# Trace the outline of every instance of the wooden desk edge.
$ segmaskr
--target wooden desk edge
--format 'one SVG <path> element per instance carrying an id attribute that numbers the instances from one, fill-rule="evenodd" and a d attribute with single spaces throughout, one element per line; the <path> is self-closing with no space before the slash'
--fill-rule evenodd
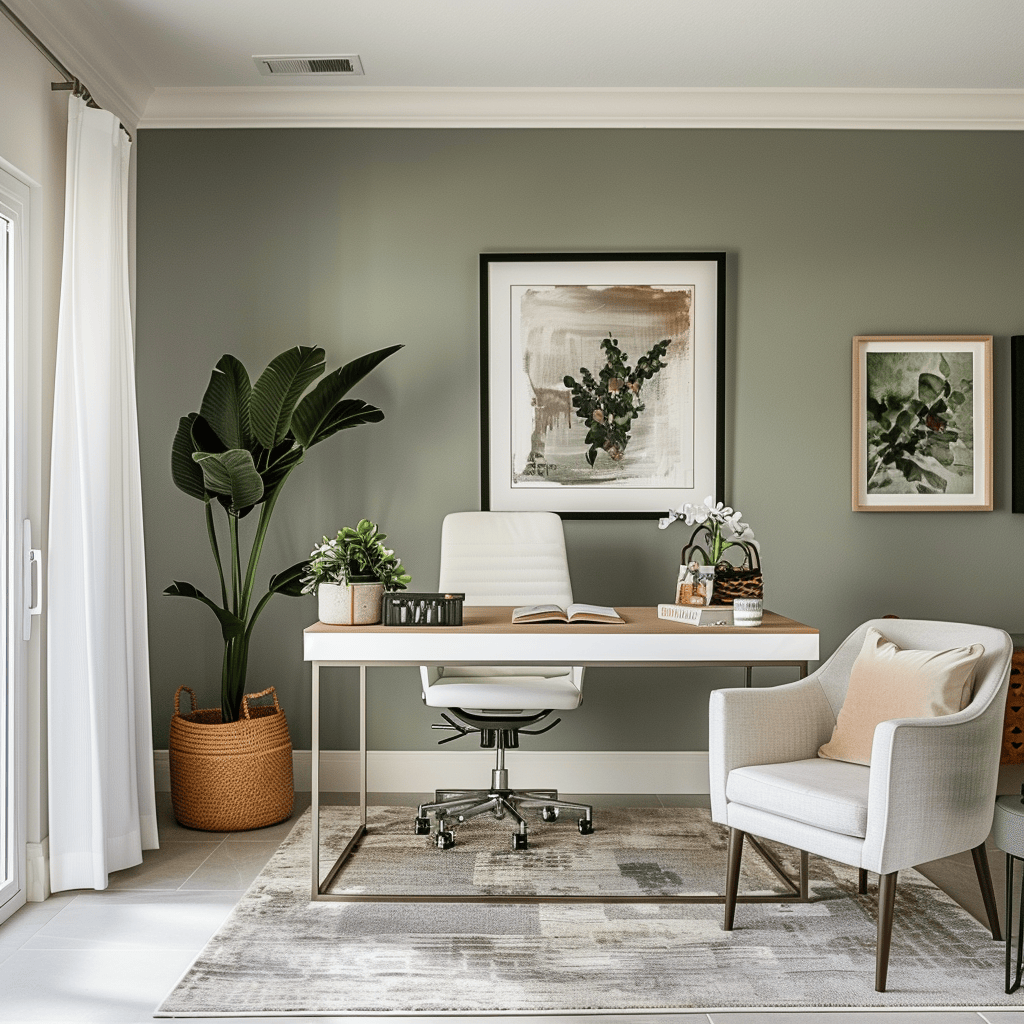
<path id="1" fill-rule="evenodd" d="M 786 634 L 819 634 L 817 629 L 770 611 L 764 611 L 761 627 L 692 626 L 658 617 L 656 607 L 620 607 L 616 609 L 626 622 L 622 624 L 572 623 L 538 623 L 516 624 L 511 623 L 512 606 L 465 606 L 464 622 L 462 626 L 385 626 L 380 624 L 369 626 L 332 625 L 319 622 L 305 628 L 304 633 L 342 633 L 346 632 L 407 634 L 518 633 L 562 634 L 569 633 L 629 634 L 644 633 L 671 634 L 754 634 L 763 633 Z"/>

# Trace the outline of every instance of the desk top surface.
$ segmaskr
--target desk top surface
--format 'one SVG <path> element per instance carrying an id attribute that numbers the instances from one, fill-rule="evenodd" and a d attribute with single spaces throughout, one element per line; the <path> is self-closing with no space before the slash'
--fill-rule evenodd
<path id="1" fill-rule="evenodd" d="M 625 624 L 583 624 L 549 623 L 511 624 L 512 607 L 464 607 L 463 627 L 414 626 L 410 627 L 327 625 L 319 622 L 303 631 L 304 660 L 342 664 L 393 665 L 440 664 L 636 665 L 709 664 L 798 664 L 819 658 L 817 629 L 767 611 L 760 627 L 696 627 L 658 618 L 656 607 L 618 607 Z"/>
<path id="2" fill-rule="evenodd" d="M 305 634 L 385 634 L 393 636 L 416 634 L 440 635 L 449 634 L 475 634 L 564 635 L 568 634 L 655 635 L 708 635 L 819 634 L 817 629 L 770 611 L 764 611 L 761 627 L 694 626 L 659 618 L 656 607 L 617 607 L 616 611 L 626 621 L 622 624 L 572 623 L 511 623 L 513 606 L 467 606 L 463 610 L 463 625 L 454 627 L 424 626 L 364 626 L 332 625 L 319 622 L 306 628 Z"/>

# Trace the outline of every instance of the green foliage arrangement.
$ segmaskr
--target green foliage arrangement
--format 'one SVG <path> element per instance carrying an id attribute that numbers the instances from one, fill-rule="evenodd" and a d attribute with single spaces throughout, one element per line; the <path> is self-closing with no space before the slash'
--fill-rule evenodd
<path id="1" fill-rule="evenodd" d="M 252 606 L 257 570 L 270 519 L 285 482 L 302 461 L 307 450 L 341 430 L 384 419 L 383 411 L 358 399 L 346 399 L 347 392 L 381 362 L 403 346 L 395 345 L 358 358 L 329 374 L 306 395 L 306 388 L 326 370 L 323 348 L 293 347 L 274 358 L 253 385 L 242 362 L 226 354 L 216 364 L 199 410 L 181 418 L 172 446 L 171 470 L 174 483 L 182 492 L 204 503 L 208 537 L 219 576 L 220 604 L 189 583 L 175 581 L 164 594 L 196 599 L 211 609 L 219 621 L 224 643 L 221 686 L 222 721 L 236 721 L 245 687 L 249 647 L 255 623 L 273 595 L 301 596 L 306 559 L 272 576 L 266 593 Z M 256 532 L 243 567 L 238 523 L 257 507 L 260 511 Z M 214 516 L 215 505 L 226 515 L 229 549 L 226 576 Z"/>
<path id="2" fill-rule="evenodd" d="M 896 491 L 930 494 L 945 493 L 952 480 L 973 472 L 973 461 L 968 442 L 972 437 L 972 389 L 970 380 L 959 378 L 943 355 L 938 364 L 939 373 L 919 372 L 915 387 L 909 395 L 893 389 L 878 397 L 869 394 L 866 400 L 867 422 L 867 490 L 873 493 Z"/>
<path id="3" fill-rule="evenodd" d="M 564 386 L 572 390 L 572 403 L 578 417 L 583 420 L 588 429 L 584 442 L 590 446 L 585 457 L 592 468 L 599 454 L 603 449 L 614 462 L 622 459 L 629 441 L 632 422 L 646 409 L 639 396 L 643 382 L 650 379 L 668 364 L 662 361 L 671 339 L 660 340 L 631 369 L 627 363 L 629 356 L 619 348 L 619 342 L 610 335 L 600 343 L 607 359 L 596 380 L 590 369 L 580 367 L 582 384 L 567 374 L 563 379 Z"/>
<path id="4" fill-rule="evenodd" d="M 335 539 L 323 538 L 323 543 L 314 548 L 302 577 L 303 593 L 315 594 L 321 583 L 383 583 L 386 591 L 405 590 L 411 580 L 393 550 L 386 548 L 383 542 L 387 535 L 379 532 L 377 525 L 363 518 L 355 528 L 343 527 Z"/>

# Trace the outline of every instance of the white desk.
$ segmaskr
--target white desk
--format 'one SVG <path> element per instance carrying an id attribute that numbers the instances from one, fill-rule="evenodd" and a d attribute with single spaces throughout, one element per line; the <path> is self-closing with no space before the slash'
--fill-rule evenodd
<path id="1" fill-rule="evenodd" d="M 314 900 L 351 901 L 493 901 L 505 899 L 489 896 L 435 897 L 420 895 L 378 897 L 330 894 L 327 889 L 366 831 L 366 668 L 378 666 L 416 666 L 424 664 L 516 664 L 604 666 L 746 666 L 748 686 L 752 666 L 794 666 L 805 676 L 808 662 L 819 658 L 817 630 L 768 611 L 758 628 L 695 627 L 657 618 L 656 608 L 618 608 L 625 625 L 511 624 L 511 607 L 465 607 L 462 627 L 332 626 L 318 623 L 304 630 L 304 660 L 312 662 L 312 762 L 311 893 Z M 320 880 L 319 855 L 320 668 L 334 666 L 358 666 L 360 670 L 360 824 L 324 880 Z M 615 902 L 615 897 L 510 897 L 507 902 Z M 649 902 L 691 901 L 688 897 L 651 897 Z M 634 896 L 622 902 L 644 902 Z M 806 896 L 806 884 L 801 885 L 801 895 Z"/>

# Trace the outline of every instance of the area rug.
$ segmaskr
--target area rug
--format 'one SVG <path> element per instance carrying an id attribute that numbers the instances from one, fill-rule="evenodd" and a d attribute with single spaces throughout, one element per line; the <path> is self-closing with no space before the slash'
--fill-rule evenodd
<path id="1" fill-rule="evenodd" d="M 817 857 L 810 857 L 812 903 L 741 903 L 732 933 L 721 931 L 721 903 L 536 905 L 311 902 L 309 898 L 309 816 L 307 812 L 157 1012 L 157 1017 L 492 1013 L 539 1014 L 808 1007 L 978 1008 L 1024 1004 L 1024 997 L 1003 995 L 1004 946 L 943 892 L 914 870 L 900 872 L 887 993 L 873 991 L 877 891 L 858 896 L 856 871 Z M 477 819 L 460 828 L 455 848 L 443 852 L 412 834 L 409 808 L 370 808 L 370 833 L 335 882 L 338 892 L 502 891 L 703 896 L 722 892 L 727 834 L 701 809 L 601 809 L 593 836 L 581 837 L 572 823 L 536 824 L 527 852 L 511 851 L 508 824 Z M 330 807 L 322 810 L 323 870 L 355 826 L 352 808 Z M 740 893 L 780 891 L 774 875 L 748 849 Z M 774 852 L 795 871 L 794 851 L 775 845 Z"/>

